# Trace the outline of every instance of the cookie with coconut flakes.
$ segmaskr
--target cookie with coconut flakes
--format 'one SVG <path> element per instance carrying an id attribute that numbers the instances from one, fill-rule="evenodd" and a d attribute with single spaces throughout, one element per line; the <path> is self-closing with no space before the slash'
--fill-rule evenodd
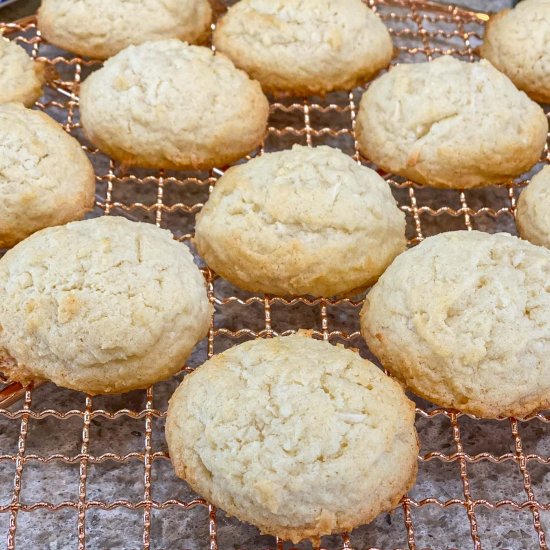
<path id="1" fill-rule="evenodd" d="M 340 150 L 326 146 L 310 147 L 295 145 L 291 150 L 269 153 L 229 169 L 218 181 L 206 204 L 197 217 L 195 240 L 199 252 L 211 268 L 236 285 L 247 290 L 281 295 L 302 294 L 325 296 L 353 293 L 373 283 L 397 255 L 406 248 L 405 215 L 397 205 L 389 186 L 376 172 L 359 164 Z"/>
<path id="2" fill-rule="evenodd" d="M 528 186 L 522 192 L 519 198 L 517 207 L 516 220 L 519 232 L 522 238 L 529 240 L 530 242 L 550 248 L 550 166 L 546 166 L 534 176 Z"/>
<path id="3" fill-rule="evenodd" d="M 390 35 L 382 20 L 360 0 L 242 0 L 229 8 L 225 16 L 218 22 L 214 35 L 214 45 L 259 82 L 265 90 L 271 93 L 301 95 L 323 94 L 340 89 L 350 89 L 367 81 L 388 65 L 393 55 L 393 47 Z"/>
<path id="4" fill-rule="evenodd" d="M 130 46 L 108 60 L 103 67 L 88 77 L 82 85 L 80 95 L 80 109 L 82 125 L 90 140 L 103 151 L 124 164 L 150 168 L 183 169 L 206 169 L 227 164 L 237 160 L 259 146 L 266 132 L 269 104 L 258 83 L 250 79 L 246 73 L 238 69 L 222 54 L 215 55 L 210 48 L 189 45 L 173 39 L 146 43 L 136 46 Z"/>
<path id="5" fill-rule="evenodd" d="M 36 233 L 7 252 L 0 262 L 0 371 L 17 381 L 26 382 L 36 379 L 48 379 L 61 386 L 93 394 L 118 393 L 144 388 L 158 381 L 167 379 L 181 369 L 196 344 L 209 330 L 211 309 L 204 280 L 187 247 L 173 239 L 170 232 L 147 223 L 131 222 L 121 217 L 105 216 L 43 230 Z"/>
<path id="6" fill-rule="evenodd" d="M 105 59 L 114 55 L 129 45 L 142 43 L 147 41 L 174 38 L 191 43 L 203 43 L 209 35 L 212 11 L 208 0 L 43 0 L 36 16 L 38 27 L 45 39 L 49 42 L 78 55 L 100 59 Z"/>
<path id="7" fill-rule="evenodd" d="M 380 360 L 382 365 L 417 394 L 441 406 L 488 418 L 505 416 L 524 417 L 550 405 L 550 321 L 548 314 L 550 307 L 550 251 L 508 234 L 492 234 L 476 231 L 453 231 L 430 237 L 397 258 L 367 295 L 361 315 L 361 329 L 370 349 Z"/>
<path id="8" fill-rule="evenodd" d="M 295 542 L 305 538 L 317 540 L 323 535 L 351 530 L 394 508 L 414 483 L 417 470 L 418 441 L 414 425 L 415 408 L 399 384 L 354 351 L 298 335 L 246 342 L 213 357 L 185 378 L 170 400 L 166 426 L 166 438 L 176 474 L 186 480 L 195 491 L 229 514 L 258 526 L 262 532 Z"/>
<path id="9" fill-rule="evenodd" d="M 372 83 L 361 99 L 357 120 L 358 146 L 364 155 L 384 170 L 430 186 L 442 188 L 471 188 L 506 182 L 528 170 L 540 159 L 547 138 L 548 122 L 542 109 L 523 92 L 519 91 L 509 79 L 486 61 L 468 63 L 449 56 L 442 56 L 431 62 L 398 65 Z"/>
<path id="10" fill-rule="evenodd" d="M 486 26 L 484 41 L 481 47 L 481 55 L 488 60 L 498 69 L 507 75 L 519 89 L 524 90 L 531 98 L 544 103 L 550 102 L 550 0 L 523 0 L 513 9 L 504 10 L 491 17 Z"/>
<path id="11" fill-rule="evenodd" d="M 29 107 L 42 95 L 42 87 L 45 81 L 45 65 L 41 62 L 32 60 L 21 46 L 3 37 L 0 31 L 0 104 L 11 102 L 19 102 Z"/>
<path id="12" fill-rule="evenodd" d="M 40 229 L 82 219 L 86 213 L 92 209 L 94 204 L 95 176 L 93 168 L 78 141 L 67 133 L 56 121 L 40 111 L 28 109 L 20 104 L 8 103 L 0 105 L 0 207 L 0 248 L 11 247 Z"/>

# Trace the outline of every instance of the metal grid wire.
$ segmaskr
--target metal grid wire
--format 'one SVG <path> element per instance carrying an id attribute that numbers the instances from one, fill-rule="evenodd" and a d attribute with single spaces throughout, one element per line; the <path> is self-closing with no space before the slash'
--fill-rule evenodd
<path id="1" fill-rule="evenodd" d="M 207 341 L 201 344 L 180 376 L 145 391 L 118 396 L 92 397 L 48 385 L 23 390 L 7 381 L 0 388 L 0 527 L 7 548 L 150 549 L 289 549 L 288 545 L 224 515 L 189 491 L 172 473 L 162 432 L 168 398 L 185 373 L 215 353 L 246 339 L 289 333 L 299 328 L 312 329 L 315 337 L 355 347 L 369 357 L 358 330 L 358 312 L 363 300 L 284 298 L 248 294 L 230 286 L 204 266 L 209 298 L 216 307 Z M 349 534 L 324 538 L 321 547 L 367 549 L 475 548 L 546 549 L 550 524 L 550 414 L 541 413 L 528 420 L 483 421 L 417 400 L 417 425 L 421 441 L 418 484 L 396 510 Z M 44 59 L 53 69 L 49 83 L 36 106 L 61 122 L 67 131 L 79 139 L 95 165 L 97 181 L 96 215 L 122 215 L 171 229 L 177 239 L 191 243 L 195 217 L 222 171 L 191 173 L 136 170 L 128 172 L 91 146 L 81 132 L 78 109 L 79 82 L 99 63 L 76 58 L 45 43 L 31 18 L 14 24 L 0 24 L 6 35 L 22 44 L 34 57 Z M 414 244 L 433 233 L 460 228 L 516 232 L 514 223 L 517 195 L 528 179 L 499 187 L 468 191 L 432 190 L 385 174 L 407 218 L 409 243 Z M 394 62 L 419 62 L 444 54 L 475 61 L 487 15 L 420 1 L 394 0 L 369 0 L 392 32 L 399 53 Z M 268 135 L 258 153 L 290 147 L 293 143 L 337 145 L 361 163 L 354 128 L 362 88 L 321 98 L 272 100 Z M 547 145 L 542 162 L 550 162 Z M 298 548 L 310 548 L 309 543 L 301 543 Z"/>

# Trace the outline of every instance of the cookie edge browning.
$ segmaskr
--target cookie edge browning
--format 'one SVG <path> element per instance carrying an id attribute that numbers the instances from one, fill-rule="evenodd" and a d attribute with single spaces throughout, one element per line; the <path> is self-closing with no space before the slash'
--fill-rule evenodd
<path id="1" fill-rule="evenodd" d="M 384 333 L 379 331 L 373 332 L 368 318 L 373 290 L 377 290 L 375 285 L 366 297 L 364 304 L 360 312 L 360 331 L 370 350 L 378 359 L 384 368 L 406 388 L 416 395 L 440 407 L 456 410 L 485 419 L 498 419 L 508 417 L 527 418 L 539 411 L 550 407 L 550 394 L 547 398 L 539 397 L 528 400 L 518 400 L 514 406 L 498 409 L 498 403 L 484 403 L 477 399 L 468 399 L 466 404 L 460 403 L 457 398 L 452 396 L 450 391 L 444 392 L 439 391 L 429 392 L 420 389 L 416 384 L 409 381 L 412 377 L 407 374 L 415 370 L 415 363 L 395 360 L 385 344 Z"/>
<path id="2" fill-rule="evenodd" d="M 45 377 L 36 373 L 31 366 L 19 362 L 6 348 L 0 345 L 0 371 L 12 381 L 27 385 L 33 381 L 44 380 L 50 381 L 60 387 L 85 392 L 91 395 L 119 394 L 139 389 L 145 389 L 158 382 L 169 379 L 179 371 L 195 349 L 197 345 L 208 333 L 210 329 L 210 320 L 213 309 L 212 305 L 208 299 L 206 285 L 204 284 L 204 291 L 207 308 L 203 330 L 194 338 L 194 343 L 188 350 L 179 352 L 180 358 L 177 362 L 173 359 L 174 367 L 163 376 L 159 376 L 158 369 L 150 369 L 143 367 L 143 372 L 150 375 L 144 377 L 143 382 L 123 379 L 107 386 L 102 379 L 96 377 L 92 383 L 89 382 L 89 376 L 83 384 L 80 376 L 65 376 L 63 371 L 56 373 L 55 377 L 49 376 Z M 35 232 L 30 238 L 34 238 L 43 232 L 62 227 L 60 226 L 52 226 Z M 202 279 L 199 268 L 193 260 L 191 252 L 184 244 L 179 243 L 186 248 L 195 268 Z M 12 251 L 17 250 L 17 245 L 0 258 L 0 263 L 11 256 Z M 116 360 L 111 362 L 113 366 L 118 364 L 124 367 L 126 360 Z M 112 217 L 112 219 L 120 218 L 131 224 L 138 223 L 154 226 L 145 222 L 132 222 L 120 217 Z M 4 329 L 0 322 L 0 332 Z M 105 219 L 104 215 L 96 219 Z M 81 220 L 83 222 L 92 220 Z M 106 363 L 100 366 L 105 367 Z"/>
<path id="3" fill-rule="evenodd" d="M 80 113 L 83 130 L 87 138 L 102 152 L 126 167 L 134 167 L 148 169 L 187 170 L 207 170 L 217 167 L 221 167 L 236 162 L 261 145 L 267 134 L 268 119 L 270 112 L 270 104 L 259 83 L 233 64 L 231 60 L 221 53 L 217 56 L 223 56 L 233 65 L 235 70 L 246 74 L 250 84 L 255 89 L 251 92 L 257 95 L 257 102 L 256 109 L 247 113 L 254 114 L 257 124 L 254 125 L 257 131 L 248 138 L 244 144 L 233 152 L 227 152 L 227 146 L 228 140 L 219 143 L 216 148 L 216 155 L 206 155 L 196 159 L 185 159 L 180 162 L 174 162 L 143 152 L 139 154 L 131 154 L 115 144 L 105 139 L 92 129 L 92 125 L 86 122 L 88 108 L 93 112 L 93 106 L 89 106 L 86 96 L 88 88 L 93 85 L 95 73 L 86 78 L 80 88 Z M 138 47 L 133 45 L 129 47 Z"/>
<path id="4" fill-rule="evenodd" d="M 372 80 L 391 64 L 391 60 L 397 57 L 398 51 L 393 42 L 391 35 L 382 20 L 375 14 L 386 30 L 386 35 L 391 46 L 389 55 L 385 56 L 384 61 L 373 65 L 372 63 L 351 74 L 345 79 L 341 76 L 339 81 L 333 82 L 313 78 L 308 82 L 295 83 L 291 85 L 280 85 L 277 81 L 285 80 L 288 74 L 284 77 L 278 76 L 270 80 L 257 80 L 257 72 L 254 64 L 245 62 L 232 45 L 232 39 L 228 37 L 224 30 L 226 23 L 227 12 L 216 23 L 216 28 L 213 34 L 212 41 L 217 50 L 225 55 L 240 69 L 246 72 L 252 78 L 259 82 L 264 92 L 280 98 L 296 96 L 302 97 L 312 95 L 323 97 L 332 92 L 351 90 Z"/>
<path id="5" fill-rule="evenodd" d="M 197 215 L 196 231 L 193 241 L 200 255 L 213 270 L 236 287 L 252 292 L 258 292 L 282 296 L 298 296 L 309 295 L 317 297 L 344 296 L 354 296 L 376 282 L 397 256 L 406 250 L 405 217 L 402 218 L 401 238 L 393 240 L 393 254 L 386 254 L 385 261 L 370 261 L 368 267 L 354 265 L 350 268 L 365 273 L 358 285 L 343 284 L 341 278 L 335 279 L 331 269 L 327 270 L 322 277 L 297 281 L 276 276 L 270 280 L 266 274 L 271 269 L 264 263 L 258 266 L 264 282 L 253 282 L 253 277 L 239 275 L 245 271 L 249 275 L 252 271 L 242 270 L 242 265 L 236 265 L 223 260 L 218 252 L 219 248 L 210 244 L 216 240 L 211 236 L 207 221 L 203 231 L 201 221 L 207 213 L 210 219 L 221 213 L 215 206 L 211 211 L 208 201 Z M 221 184 L 232 190 L 237 188 L 243 179 L 254 183 L 249 172 L 253 165 L 256 172 L 260 169 L 255 166 L 256 159 L 252 159 L 246 163 L 230 167 L 218 181 L 217 187 Z M 290 156 L 295 148 L 269 153 L 262 157 L 284 153 Z M 401 212 L 394 198 L 394 210 Z M 328 146 L 317 146 L 309 150 L 321 149 Z M 330 148 L 339 153 L 343 154 L 340 149 Z M 375 177 L 382 179 L 376 172 L 372 171 Z M 361 167 L 362 170 L 369 171 L 369 167 Z M 360 249 L 356 255 L 360 256 L 362 251 Z M 308 257 L 307 250 L 302 257 Z M 221 193 L 220 188 L 213 193 Z"/>
<path id="6" fill-rule="evenodd" d="M 44 86 L 50 77 L 55 77 L 55 70 L 45 61 L 40 59 L 36 59 L 28 55 L 24 48 L 16 42 L 4 36 L 3 31 L 0 29 L 0 40 L 7 40 L 14 48 L 20 48 L 27 58 L 26 62 L 32 63 L 33 74 L 33 82 L 27 81 L 24 89 L 6 99 L 2 100 L 0 95 L 0 104 L 11 103 L 21 103 L 28 108 L 32 107 L 37 100 L 42 96 Z"/>
<path id="7" fill-rule="evenodd" d="M 545 165 L 542 170 L 533 176 L 531 182 L 521 193 L 517 202 L 516 219 L 516 223 L 520 237 L 525 240 L 529 241 L 533 244 L 550 248 L 550 231 L 545 234 L 538 222 L 537 218 L 530 214 L 531 202 L 537 200 L 537 196 L 531 197 L 532 192 L 536 192 L 532 186 L 533 184 L 537 185 L 539 177 L 542 185 L 546 185 L 543 179 L 550 183 L 550 165 Z"/>
<path id="8" fill-rule="evenodd" d="M 36 80 L 35 86 L 24 95 L 20 98 L 25 107 L 32 107 L 37 100 L 43 95 L 43 87 L 48 80 L 48 74 L 49 70 L 53 71 L 47 63 L 47 62 L 40 60 L 32 59 L 34 72 Z"/>
<path id="9" fill-rule="evenodd" d="M 391 498 L 387 506 L 382 506 L 377 510 L 370 510 L 368 514 L 350 519 L 347 523 L 335 525 L 321 516 L 314 527 L 309 527 L 289 529 L 275 524 L 262 525 L 241 517 L 237 514 L 229 512 L 220 506 L 228 516 L 232 516 L 257 527 L 261 533 L 279 537 L 295 544 L 302 540 L 310 540 L 318 543 L 322 536 L 350 531 L 362 525 L 370 523 L 381 514 L 393 510 L 414 485 L 416 481 L 418 470 L 418 463 L 417 456 L 420 450 L 420 444 L 415 425 L 415 414 L 416 408 L 414 402 L 408 398 L 402 385 L 399 381 L 388 377 L 395 390 L 402 393 L 404 407 L 408 408 L 405 415 L 410 416 L 411 424 L 415 437 L 415 451 L 410 473 L 403 485 L 403 490 Z M 211 368 L 224 369 L 225 353 L 239 346 L 239 344 L 210 358 L 192 372 L 186 375 L 181 383 L 171 396 L 168 409 L 165 433 L 171 460 L 176 475 L 188 483 L 192 489 L 206 498 L 206 500 L 211 501 L 211 494 L 207 494 L 200 479 L 195 473 L 192 467 L 188 467 L 183 459 L 174 459 L 172 432 L 182 436 L 174 422 L 176 398 L 184 393 L 192 376 L 196 376 L 206 364 Z M 339 343 L 333 347 L 352 353 L 358 353 L 354 350 L 348 349 Z M 309 337 L 309 331 L 299 330 L 297 334 L 304 337 Z M 375 368 L 377 367 L 357 354 L 362 361 L 369 363 Z M 184 443 L 183 447 L 191 448 Z"/>
<path id="10" fill-rule="evenodd" d="M 87 46 L 77 40 L 71 40 L 72 35 L 68 36 L 57 32 L 58 23 L 56 19 L 51 18 L 48 10 L 44 6 L 43 1 L 36 12 L 36 20 L 37 27 L 46 40 L 51 44 L 74 54 L 79 57 L 86 57 L 102 61 L 114 56 L 124 48 L 119 49 L 107 46 L 95 48 Z M 209 7 L 209 14 L 204 23 L 204 28 L 197 33 L 196 37 L 190 40 L 188 36 L 167 36 L 164 38 L 176 38 L 182 41 L 187 41 L 194 44 L 201 45 L 207 43 L 211 30 L 211 26 L 213 19 L 213 11 L 209 0 L 204 3 Z M 137 45 L 144 42 L 133 42 L 126 45 Z"/>
<path id="11" fill-rule="evenodd" d="M 389 165 L 386 152 L 382 155 L 377 154 L 377 147 L 372 145 L 372 141 L 366 137 L 369 133 L 369 125 L 363 120 L 367 115 L 366 103 L 373 92 L 373 87 L 369 87 L 363 94 L 359 103 L 356 120 L 356 135 L 359 151 L 364 158 L 372 162 L 379 168 L 388 173 L 392 173 L 429 188 L 442 189 L 471 189 L 480 188 L 503 184 L 529 170 L 539 162 L 546 143 L 549 129 L 548 121 L 543 109 L 526 94 L 527 98 L 539 109 L 538 121 L 533 120 L 531 139 L 532 150 L 528 151 L 529 156 L 523 151 L 521 168 L 514 168 L 514 175 L 488 177 L 483 173 L 456 178 L 452 173 L 447 176 L 442 176 L 442 170 L 438 170 L 438 174 L 426 176 L 418 171 L 415 167 L 416 163 L 401 168 Z M 373 83 L 374 86 L 380 78 L 384 78 L 391 74 L 390 70 L 377 78 Z M 509 79 L 509 77 L 492 64 L 491 60 L 486 60 L 496 70 Z M 508 157 L 518 158 L 514 150 Z M 540 146 L 535 149 L 534 144 L 540 140 Z M 516 87 L 518 93 L 526 93 L 520 90 Z M 386 161 L 382 160 L 381 156 L 386 157 Z M 434 62 L 434 61 L 423 62 L 423 64 Z M 540 132 L 540 139 L 536 138 Z M 444 159 L 441 164 L 445 164 Z"/>
<path id="12" fill-rule="evenodd" d="M 504 64 L 500 62 L 499 55 L 495 53 L 497 51 L 493 48 L 492 37 L 496 32 L 495 23 L 498 25 L 500 21 L 512 12 L 514 8 L 507 8 L 491 16 L 485 26 L 485 31 L 482 44 L 478 49 L 482 58 L 487 60 L 510 79 L 518 89 L 523 91 L 533 100 L 540 103 L 550 103 L 550 90 L 546 93 L 540 93 L 539 90 L 530 85 L 524 78 L 509 74 L 508 68 Z"/>
<path id="13" fill-rule="evenodd" d="M 25 111 L 31 111 L 32 115 L 41 119 L 44 126 L 48 126 L 51 130 L 61 132 L 66 135 L 68 145 L 68 140 L 72 140 L 71 145 L 78 146 L 79 150 L 82 154 L 76 152 L 76 156 L 81 156 L 80 168 L 82 173 L 82 186 L 80 194 L 82 200 L 78 201 L 74 201 L 72 209 L 64 211 L 62 215 L 57 209 L 55 223 L 40 226 L 36 229 L 29 231 L 22 231 L 3 234 L 0 229 L 0 248 L 10 248 L 37 232 L 47 228 L 66 224 L 73 221 L 79 221 L 83 219 L 88 212 L 92 211 L 95 205 L 95 201 L 96 179 L 94 167 L 88 157 L 82 149 L 79 142 L 72 135 L 65 131 L 60 124 L 44 112 L 37 110 L 33 110 L 25 107 Z M 77 151 L 75 146 L 74 150 Z"/>

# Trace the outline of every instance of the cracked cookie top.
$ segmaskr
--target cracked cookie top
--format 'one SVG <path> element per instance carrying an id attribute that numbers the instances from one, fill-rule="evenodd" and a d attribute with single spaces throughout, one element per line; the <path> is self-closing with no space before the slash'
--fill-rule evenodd
<path id="1" fill-rule="evenodd" d="M 209 327 L 210 311 L 204 280 L 187 247 L 173 239 L 170 233 L 151 224 L 132 222 L 120 217 L 103 217 L 43 230 L 33 235 L 7 253 L 0 261 L 0 362 L 8 366 L 7 373 L 13 380 L 49 379 L 59 385 L 92 393 L 116 393 L 146 387 L 175 373 L 180 369 L 197 341 L 205 335 Z"/>
<path id="2" fill-rule="evenodd" d="M 351 292 L 366 287 L 378 277 L 395 256 L 405 249 L 405 217 L 396 204 L 388 184 L 374 171 L 362 166 L 338 149 L 322 146 L 314 148 L 296 145 L 290 150 L 265 154 L 246 163 L 229 169 L 217 183 L 208 201 L 197 218 L 195 241 L 199 251 L 211 267 L 236 285 L 248 290 L 278 294 L 306 294 L 325 296 Z"/>
<path id="3" fill-rule="evenodd" d="M 550 404 L 550 325 L 548 316 L 550 309 L 550 251 L 507 234 L 490 234 L 477 231 L 454 231 L 427 238 L 422 243 L 398 257 L 368 294 L 361 315 L 361 330 L 372 352 L 381 360 L 382 364 L 416 393 L 441 406 L 457 409 L 484 417 L 514 416 L 523 417 Z"/>
<path id="4" fill-rule="evenodd" d="M 195 169 L 219 166 L 235 161 L 258 146 L 262 140 L 266 129 L 269 106 L 259 84 L 251 79 L 222 54 L 215 55 L 210 48 L 189 45 L 175 39 L 148 42 L 137 46 L 130 46 L 105 62 L 103 67 L 89 76 L 81 86 L 80 101 L 81 118 L 84 129 L 90 140 L 106 153 L 126 164 L 152 168 Z"/>
<path id="5" fill-rule="evenodd" d="M 176 38 L 192 43 L 201 43 L 206 39 L 210 31 L 212 11 L 208 0 L 42 0 L 37 16 L 37 24 L 42 34 L 49 42 L 78 55 L 101 59 L 105 59 L 114 55 L 129 45 L 142 43 L 146 41 L 172 38 Z"/>
<path id="6" fill-rule="evenodd" d="M 0 248 L 11 247 L 39 229 L 81 219 L 94 205 L 95 178 L 93 168 L 77 140 L 70 136 L 58 123 L 42 112 L 27 109 L 20 104 L 11 103 L 0 105 Z"/>
<path id="7" fill-rule="evenodd" d="M 509 77 L 517 87 L 523 90 L 536 100 L 545 103 L 550 102 L 550 0 L 524 0 L 511 10 L 504 10 L 491 17 L 486 27 L 484 42 L 481 48 L 481 55 Z"/>
<path id="8" fill-rule="evenodd" d="M 546 141 L 548 126 L 543 110 L 524 93 L 519 91 L 509 79 L 486 61 L 468 63 L 449 56 L 442 56 L 431 62 L 398 65 L 375 81 L 362 97 L 357 120 L 358 140 L 361 152 L 381 168 L 420 183 L 443 188 L 468 188 L 504 182 L 528 170 L 539 160 Z"/>
<path id="9" fill-rule="evenodd" d="M 237 65 L 261 83 L 264 90 L 274 93 L 289 93 L 302 95 L 321 94 L 340 89 L 350 89 L 370 79 L 381 69 L 387 66 L 392 58 L 393 47 L 390 35 L 380 18 L 360 0 L 242 0 L 229 8 L 228 13 L 218 22 L 214 36 L 214 43 L 218 50 L 224 52 Z"/>
<path id="10" fill-rule="evenodd" d="M 230 514 L 256 525 L 264 532 L 294 541 L 352 529 L 391 509 L 414 483 L 418 446 L 414 426 L 415 408 L 398 383 L 353 351 L 299 335 L 246 342 L 211 358 L 183 381 L 170 400 L 166 429 L 170 455 L 177 474 L 182 477 L 201 495 Z"/>

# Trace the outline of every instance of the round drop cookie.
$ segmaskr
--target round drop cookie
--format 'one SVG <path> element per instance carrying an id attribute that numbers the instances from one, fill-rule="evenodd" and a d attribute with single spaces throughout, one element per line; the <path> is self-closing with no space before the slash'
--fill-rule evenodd
<path id="1" fill-rule="evenodd" d="M 414 425 L 415 405 L 407 399 L 400 385 L 355 352 L 298 334 L 292 336 L 246 342 L 215 356 L 185 378 L 170 400 L 166 428 L 166 438 L 176 474 L 186 480 L 196 492 L 229 514 L 258 526 L 262 532 L 297 542 L 303 538 L 317 539 L 322 535 L 350 530 L 393 508 L 414 483 L 417 469 L 418 442 Z"/>
<path id="2" fill-rule="evenodd" d="M 361 99 L 357 122 L 358 141 L 361 152 L 381 168 L 419 183 L 442 188 L 469 188 L 504 182 L 530 169 L 539 159 L 546 142 L 548 123 L 542 109 L 522 92 L 518 91 L 510 80 L 486 61 L 467 63 L 448 56 L 443 56 L 431 62 L 398 65 L 373 83 Z"/>
<path id="3" fill-rule="evenodd" d="M 30 107 L 42 94 L 42 87 L 45 80 L 45 64 L 32 60 L 21 46 L 3 37 L 0 30 L 0 104 L 10 102 L 20 102 Z"/>
<path id="4" fill-rule="evenodd" d="M 476 231 L 446 232 L 429 238 L 398 257 L 368 294 L 361 315 L 361 329 L 369 347 L 387 369 L 416 393 L 438 405 L 489 418 L 508 416 L 523 417 L 550 405 L 550 251 L 507 234 L 494 235 Z"/>
<path id="5" fill-rule="evenodd" d="M 80 100 L 81 120 L 86 133 L 91 141 L 112 157 L 126 164 L 150 168 L 189 169 L 205 169 L 230 163 L 247 154 L 261 143 L 266 129 L 269 106 L 259 84 L 238 69 L 223 55 L 215 55 L 209 48 L 189 45 L 175 39 L 130 46 L 106 62 L 103 67 L 87 78 L 81 88 Z"/>
<path id="6" fill-rule="evenodd" d="M 519 199 L 516 220 L 519 232 L 522 237 L 535 244 L 545 246 L 550 249 L 550 166 L 547 165 L 538 173 L 533 177 L 526 189 L 522 191 Z"/>
<path id="7" fill-rule="evenodd" d="M 388 31 L 380 19 L 360 0 L 242 0 L 228 9 L 228 13 L 218 22 L 214 35 L 214 43 L 217 49 L 225 53 L 237 65 L 261 83 L 264 90 L 274 93 L 287 93 L 301 95 L 322 94 L 339 89 L 350 89 L 370 79 L 381 69 L 388 65 L 393 55 L 393 45 Z"/>
<path id="8" fill-rule="evenodd" d="M 522 89 L 534 99 L 544 103 L 550 102 L 550 0 L 525 0 L 511 10 L 504 10 L 491 17 L 486 27 L 483 45 L 481 47 L 481 55 L 488 60 L 497 68 L 508 76 L 518 88 Z"/>
<path id="9" fill-rule="evenodd" d="M 76 139 L 67 134 L 60 125 L 44 113 L 26 108 L 21 104 L 10 103 L 0 105 L 0 248 L 11 247 L 39 229 L 81 219 L 94 205 L 95 178 L 93 167 Z"/>
<path id="10" fill-rule="evenodd" d="M 105 59 L 114 55 L 131 44 L 139 44 L 146 41 L 175 38 L 192 43 L 201 43 L 209 36 L 212 11 L 208 0 L 42 0 L 37 16 L 37 24 L 43 36 L 51 43 L 82 56 Z"/>
<path id="11" fill-rule="evenodd" d="M 217 183 L 207 203 L 197 217 L 195 241 L 199 252 L 211 268 L 237 286 L 250 291 L 282 295 L 301 295 L 330 296 L 359 290 L 371 284 L 406 246 L 405 231 L 405 217 L 393 197 L 388 184 L 373 170 L 359 165 L 338 149 L 325 146 L 313 148 L 296 145 L 290 150 L 265 154 L 246 163 L 230 168 Z"/>
<path id="12" fill-rule="evenodd" d="M 0 370 L 11 379 L 24 382 L 35 379 L 49 379 L 58 385 L 94 394 L 123 392 L 148 386 L 171 376 L 179 370 L 195 345 L 208 331 L 211 307 L 207 297 L 204 280 L 187 247 L 173 239 L 170 233 L 151 224 L 132 222 L 120 217 L 102 217 L 39 231 L 11 250 L 0 260 Z"/>

